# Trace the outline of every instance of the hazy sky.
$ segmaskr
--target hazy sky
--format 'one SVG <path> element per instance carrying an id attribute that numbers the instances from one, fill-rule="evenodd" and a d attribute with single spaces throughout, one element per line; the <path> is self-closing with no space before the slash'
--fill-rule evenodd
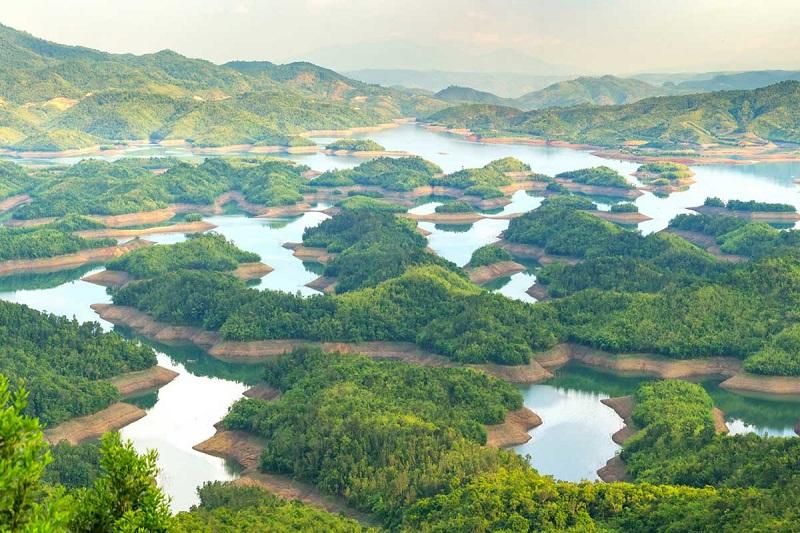
<path id="1" fill-rule="evenodd" d="M 647 71 L 685 71 L 766 68 L 800 68 L 800 0 L 346 0 L 0 0 L 0 22 L 58 42 L 84 45 L 108 51 L 142 53 L 168 48 L 190 56 L 221 62 L 233 59 L 266 59 L 274 61 L 326 57 L 321 50 L 335 45 L 341 54 L 345 68 L 368 67 L 463 69 L 462 50 L 476 55 L 509 49 L 578 72 L 629 73 Z M 352 44 L 395 42 L 393 55 L 386 58 L 387 65 L 367 64 L 375 61 L 374 57 L 362 57 Z M 420 53 L 400 53 L 397 42 L 414 42 L 424 47 Z M 423 52 L 433 47 L 442 52 L 436 55 Z M 520 63 L 519 71 L 531 68 Z"/>

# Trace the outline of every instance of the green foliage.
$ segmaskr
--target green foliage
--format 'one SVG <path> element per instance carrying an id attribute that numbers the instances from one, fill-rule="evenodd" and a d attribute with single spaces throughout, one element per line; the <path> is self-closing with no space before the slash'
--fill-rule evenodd
<path id="1" fill-rule="evenodd" d="M 395 191 L 408 191 L 420 186 L 430 185 L 434 175 L 442 172 L 437 165 L 416 156 L 399 158 L 381 157 L 362 163 L 352 169 L 327 171 L 313 180 L 309 185 L 318 186 L 342 186 L 354 184 L 376 186 Z"/>
<path id="2" fill-rule="evenodd" d="M 52 170 L 31 193 L 34 201 L 15 210 L 14 217 L 23 219 L 68 215 L 114 215 L 160 209 L 171 203 L 210 204 L 221 194 L 230 190 L 240 190 L 248 201 L 265 205 L 281 205 L 292 204 L 302 200 L 301 190 L 307 185 L 302 173 L 308 168 L 286 160 L 264 159 L 237 159 L 227 160 L 210 158 L 198 165 L 181 162 L 167 162 L 167 172 L 154 173 L 149 163 L 136 164 L 124 159 L 113 163 L 97 160 L 84 160 L 64 170 Z"/>
<path id="3" fill-rule="evenodd" d="M 170 246 L 156 245 L 138 249 L 108 263 L 106 268 L 126 272 L 135 278 L 149 278 L 181 269 L 192 269 L 222 271 L 233 271 L 240 263 L 257 262 L 261 258 L 256 254 L 241 250 L 223 236 L 215 233 L 189 235 L 186 241 Z"/>
<path id="4" fill-rule="evenodd" d="M 472 267 L 478 267 L 492 264 L 503 261 L 508 261 L 512 260 L 512 256 L 504 249 L 490 244 L 481 247 L 476 250 L 473 253 L 467 266 Z"/>
<path id="5" fill-rule="evenodd" d="M 704 206 L 715 207 L 723 207 L 730 210 L 735 211 L 768 212 L 795 212 L 796 208 L 792 204 L 759 202 L 752 200 L 748 201 L 736 200 L 730 200 L 726 203 L 717 197 L 707 198 L 704 202 Z"/>
<path id="6" fill-rule="evenodd" d="M 647 142 L 639 151 L 646 152 L 651 148 L 671 150 L 677 147 L 696 147 L 707 143 L 734 144 L 750 135 L 774 142 L 799 142 L 800 135 L 794 125 L 798 119 L 794 104 L 800 92 L 800 82 L 787 81 L 758 89 L 648 98 L 634 103 L 616 106 L 600 106 L 590 105 L 523 112 L 512 108 L 488 105 L 462 105 L 437 112 L 428 117 L 428 121 L 456 128 L 466 128 L 485 136 L 512 135 L 559 140 L 577 143 L 626 148 L 626 141 L 634 140 Z"/>
<path id="7" fill-rule="evenodd" d="M 200 59 L 190 59 L 170 51 L 140 56 L 111 54 L 46 42 L 4 27 L 0 39 L 3 63 L 8 67 L 0 76 L 0 119 L 9 130 L 0 134 L 0 141 L 14 149 L 37 150 L 62 150 L 108 144 L 114 140 L 141 140 L 184 139 L 199 147 L 244 144 L 292 146 L 308 145 L 310 141 L 293 134 L 312 129 L 338 129 L 386 123 L 398 117 L 423 115 L 442 107 L 442 103 L 432 98 L 410 95 L 402 91 L 361 83 L 308 63 L 277 65 L 264 62 L 247 64 L 239 62 L 219 66 Z"/>
<path id="8" fill-rule="evenodd" d="M 760 350 L 746 359 L 744 366 L 747 371 L 759 374 L 774 375 L 800 376 L 800 324 L 794 324 L 786 328 L 779 333 L 765 346 Z"/>
<path id="9" fill-rule="evenodd" d="M 581 256 L 587 255 L 591 248 L 602 247 L 604 243 L 624 231 L 616 225 L 579 210 L 563 206 L 561 202 L 545 203 L 538 209 L 516 218 L 512 219 L 505 233 L 505 238 L 512 242 L 535 245 L 544 248 L 546 252 L 554 255 Z"/>
<path id="10" fill-rule="evenodd" d="M 480 168 L 465 169 L 434 179 L 434 184 L 462 189 L 468 194 L 476 195 L 486 199 L 504 196 L 498 187 L 509 185 L 514 181 L 505 173 L 530 171 L 530 167 L 518 160 L 509 157 L 493 161 Z"/>
<path id="11" fill-rule="evenodd" d="M 667 183 L 688 179 L 694 174 L 686 165 L 679 163 L 663 161 L 659 161 L 644 164 L 638 167 L 636 174 L 644 184 L 660 182 L 659 180 L 667 180 Z"/>
<path id="12" fill-rule="evenodd" d="M 266 531 L 278 533 L 285 533 L 303 531 L 323 531 L 335 533 L 356 533 L 368 530 L 356 522 L 302 503 L 298 500 L 290 501 L 278 497 L 257 487 L 226 484 L 219 482 L 208 482 L 198 489 L 201 504 L 190 511 L 179 513 L 175 518 L 173 524 L 174 531 L 190 533 L 232 533 L 244 531 Z"/>
<path id="13" fill-rule="evenodd" d="M 370 151 L 374 152 L 381 151 L 385 151 L 385 148 L 381 145 L 374 141 L 369 139 L 349 139 L 345 138 L 343 139 L 339 139 L 326 146 L 326 149 L 337 151 L 343 150 L 344 151 Z"/>
<path id="14" fill-rule="evenodd" d="M 385 211 L 393 213 L 401 213 L 406 211 L 405 207 L 367 195 L 356 194 L 348 197 L 340 202 L 339 206 L 345 209 L 353 211 L 363 210 L 376 211 Z"/>
<path id="15" fill-rule="evenodd" d="M 470 204 L 462 201 L 450 201 L 437 206 L 436 205 L 435 212 L 438 213 L 470 213 L 475 211 L 474 207 Z"/>
<path id="16" fill-rule="evenodd" d="M 700 487 L 704 486 L 777 489 L 797 494 L 798 482 L 797 473 L 800 466 L 800 440 L 793 438 L 763 437 L 751 434 L 731 436 L 716 434 L 712 415 L 713 401 L 700 385 L 678 381 L 662 381 L 642 385 L 635 394 L 634 421 L 643 429 L 625 444 L 622 456 L 626 463 L 628 472 L 638 481 L 677 484 Z"/>
<path id="17" fill-rule="evenodd" d="M 627 188 L 633 188 L 633 185 L 628 182 L 623 176 L 616 171 L 606 166 L 595 167 L 565 172 L 556 175 L 556 178 L 567 180 L 577 183 L 596 186 Z"/>
<path id="18" fill-rule="evenodd" d="M 105 380 L 121 373 L 149 368 L 157 362 L 152 349 L 124 339 L 115 333 L 104 333 L 96 322 L 80 324 L 74 320 L 38 312 L 18 304 L 0 302 L 0 372 L 14 381 L 23 380 L 29 393 L 27 412 L 38 417 L 47 425 L 56 424 L 69 418 L 90 414 L 106 407 L 119 397 L 115 387 Z"/>
<path id="19" fill-rule="evenodd" d="M 42 478 L 43 482 L 53 485 L 61 485 L 69 489 L 83 488 L 91 486 L 100 474 L 100 462 L 101 452 L 99 442 L 92 441 L 74 445 L 64 440 L 51 447 L 50 452 L 52 460 L 45 468 Z"/>
<path id="20" fill-rule="evenodd" d="M 611 206 L 610 211 L 613 213 L 638 213 L 638 207 L 636 204 L 628 202 L 621 203 L 615 204 Z"/>
<path id="21" fill-rule="evenodd" d="M 123 442 L 117 433 L 109 433 L 102 438 L 100 451 L 101 455 L 101 472 L 91 488 L 79 494 L 75 513 L 70 528 L 76 531 L 136 531 L 165 532 L 171 529 L 171 516 L 167 499 L 157 486 L 155 479 L 158 471 L 156 464 L 157 454 L 154 450 L 139 456 L 130 441 Z"/>
<path id="22" fill-rule="evenodd" d="M 390 524 L 398 524 L 406 506 L 421 496 L 430 495 L 445 488 L 452 474 L 469 477 L 477 468 L 509 459 L 476 445 L 486 439 L 482 424 L 500 422 L 507 410 L 521 407 L 521 397 L 513 387 L 481 373 L 462 369 L 424 367 L 389 361 L 377 362 L 360 356 L 329 354 L 313 351 L 296 351 L 269 364 L 265 375 L 268 382 L 284 391 L 277 401 L 243 400 L 234 405 L 223 422 L 228 429 L 243 429 L 270 438 L 262 456 L 261 468 L 272 472 L 287 473 L 318 485 L 325 492 L 344 495 L 354 506 L 373 512 Z"/>
<path id="23" fill-rule="evenodd" d="M 4 531 L 50 531 L 64 528 L 67 517 L 65 515 L 65 502 L 59 493 L 49 494 L 41 480 L 42 473 L 51 459 L 38 420 L 25 414 L 27 410 L 27 393 L 23 388 L 11 393 L 7 378 L 0 373 L 0 528 Z"/>
<path id="24" fill-rule="evenodd" d="M 426 250 L 427 240 L 416 231 L 414 222 L 396 217 L 389 209 L 347 209 L 339 215 L 305 231 L 303 241 L 306 246 L 323 247 L 339 255 L 325 267 L 325 275 L 337 279 L 337 292 L 342 293 L 360 288 L 373 286 L 382 281 L 398 276 L 411 266 L 432 264 L 456 271 L 458 267 Z"/>
<path id="25" fill-rule="evenodd" d="M 51 257 L 69 254 L 87 249 L 113 246 L 118 243 L 112 239 L 87 239 L 71 234 L 71 227 L 83 225 L 81 220 L 70 219 L 61 221 L 47 226 L 31 227 L 0 227 L 0 261 L 33 259 Z"/>
<path id="26" fill-rule="evenodd" d="M 23 167 L 14 163 L 8 161 L 0 160 L 0 199 L 2 199 L 22 193 L 28 190 L 31 186 L 35 184 L 35 180 L 26 171 Z"/>

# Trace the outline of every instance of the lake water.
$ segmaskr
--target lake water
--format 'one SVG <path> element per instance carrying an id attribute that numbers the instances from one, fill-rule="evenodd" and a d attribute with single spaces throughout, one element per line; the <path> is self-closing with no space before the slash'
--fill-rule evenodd
<path id="1" fill-rule="evenodd" d="M 156 394 L 140 400 L 148 415 L 122 430 L 124 436 L 133 440 L 137 449 L 156 448 L 159 452 L 160 482 L 172 499 L 173 510 L 182 510 L 197 502 L 195 487 L 204 481 L 233 479 L 237 470 L 223 460 L 193 451 L 191 447 L 214 434 L 214 425 L 247 387 L 258 379 L 258 366 L 221 363 L 195 349 L 157 346 L 159 364 L 179 372 L 179 376 Z M 540 415 L 545 423 L 532 431 L 532 441 L 515 449 L 531 456 L 533 465 L 544 473 L 566 480 L 596 479 L 596 471 L 619 449 L 609 437 L 623 425 L 617 414 L 599 402 L 602 398 L 630 394 L 642 380 L 609 375 L 569 365 L 548 382 L 522 388 L 526 405 Z M 562 148 L 478 144 L 451 135 L 434 133 L 410 124 L 360 137 L 374 139 L 390 150 L 403 150 L 431 160 L 448 172 L 468 167 L 480 166 L 500 157 L 514 156 L 530 164 L 535 171 L 547 174 L 606 164 L 628 176 L 637 166 L 629 162 L 600 159 L 588 153 Z M 636 200 L 641 211 L 654 219 L 638 226 L 646 232 L 661 230 L 673 216 L 701 203 L 707 196 L 800 204 L 800 194 L 793 180 L 800 175 L 800 163 L 770 163 L 754 165 L 724 165 L 695 167 L 697 181 L 689 190 L 661 198 L 648 193 Z M 257 287 L 313 294 L 304 284 L 316 278 L 315 265 L 305 265 L 281 244 L 300 241 L 305 228 L 318 224 L 328 216 L 310 211 L 299 217 L 270 219 L 250 218 L 241 215 L 207 217 L 217 230 L 244 249 L 261 254 L 262 261 L 276 269 L 258 282 Z M 46 311 L 87 320 L 100 320 L 88 305 L 111 301 L 103 287 L 80 281 L 81 277 L 102 267 L 89 267 L 68 272 L 0 278 L 0 298 Z M 800 413 L 800 403 L 744 397 L 722 390 L 713 383 L 703 383 L 719 407 L 726 412 L 732 432 L 753 432 L 789 436 Z M 463 267 L 478 247 L 494 242 L 508 225 L 507 220 L 485 219 L 473 224 L 454 226 L 420 223 L 430 233 L 429 244 L 435 252 Z M 503 294 L 528 302 L 534 302 L 525 292 L 536 280 L 533 272 L 522 272 L 489 287 Z M 315 154 L 285 156 L 319 170 L 352 167 L 362 159 Z M 520 190 L 502 213 L 524 212 L 538 207 L 543 199 Z M 127 156 L 169 155 L 199 160 L 187 150 L 157 147 L 136 147 Z M 159 243 L 179 242 L 184 236 L 164 234 L 145 237 Z M 74 160 L 25 160 L 30 164 L 70 163 Z M 417 207 L 413 212 L 431 212 L 437 204 L 431 202 Z M 100 321 L 106 330 L 112 325 Z"/>

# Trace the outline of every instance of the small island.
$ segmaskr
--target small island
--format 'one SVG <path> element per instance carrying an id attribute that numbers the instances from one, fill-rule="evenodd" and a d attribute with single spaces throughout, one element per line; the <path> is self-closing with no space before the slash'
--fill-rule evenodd
<path id="1" fill-rule="evenodd" d="M 730 216 L 755 221 L 779 223 L 797 221 L 800 217 L 794 205 L 783 203 L 770 203 L 753 201 L 729 200 L 727 203 L 716 197 L 706 198 L 703 205 L 690 209 L 705 215 L 711 215 Z"/>
<path id="2" fill-rule="evenodd" d="M 325 146 L 324 152 L 329 155 L 345 155 L 362 157 L 392 156 L 397 157 L 409 155 L 407 152 L 399 151 L 390 151 L 380 144 L 370 139 L 361 139 L 341 138 Z"/>
<path id="3" fill-rule="evenodd" d="M 679 163 L 664 161 L 642 164 L 633 175 L 637 177 L 645 186 L 644 189 L 659 194 L 667 195 L 673 192 L 685 190 L 696 180 L 693 179 L 694 173 L 687 165 Z"/>

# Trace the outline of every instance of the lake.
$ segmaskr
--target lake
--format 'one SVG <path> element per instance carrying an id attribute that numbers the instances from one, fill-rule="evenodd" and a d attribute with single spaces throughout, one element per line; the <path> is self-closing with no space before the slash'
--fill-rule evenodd
<path id="1" fill-rule="evenodd" d="M 223 460 L 193 451 L 191 447 L 214 434 L 214 425 L 247 387 L 258 379 L 258 367 L 222 363 L 197 350 L 156 345 L 160 365 L 176 370 L 180 375 L 156 394 L 139 400 L 148 415 L 122 430 L 122 435 L 133 440 L 138 449 L 156 448 L 159 452 L 160 483 L 171 497 L 174 511 L 184 510 L 198 501 L 194 488 L 204 481 L 234 479 L 238 470 Z M 532 464 L 542 472 L 565 480 L 596 479 L 595 471 L 619 450 L 609 437 L 623 425 L 618 416 L 599 401 L 604 398 L 632 393 L 642 379 L 614 376 L 570 365 L 548 382 L 521 388 L 527 406 L 539 414 L 545 423 L 532 431 L 532 441 L 514 449 L 532 457 Z M 448 172 L 481 165 L 510 155 L 530 164 L 534 171 L 549 174 L 591 166 L 607 165 L 628 176 L 638 166 L 630 162 L 601 159 L 585 152 L 563 148 L 478 144 L 453 135 L 431 132 L 412 124 L 360 136 L 374 139 L 388 149 L 408 151 L 435 162 Z M 706 197 L 792 203 L 800 208 L 800 192 L 793 180 L 800 175 L 800 163 L 769 163 L 753 165 L 695 166 L 696 183 L 687 190 L 662 199 L 648 193 L 635 200 L 641 212 L 654 219 L 638 226 L 644 232 L 660 231 L 675 214 L 702 203 Z M 233 215 L 207 217 L 217 230 L 244 249 L 260 254 L 263 262 L 276 269 L 258 282 L 256 287 L 314 294 L 305 284 L 317 277 L 314 265 L 305 265 L 281 244 L 300 241 L 305 228 L 317 225 L 328 216 L 314 211 L 298 217 L 265 219 Z M 0 298 L 83 320 L 100 320 L 88 305 L 111 301 L 103 287 L 80 281 L 81 277 L 103 267 L 88 267 L 68 272 L 0 277 Z M 703 384 L 726 415 L 732 432 L 753 432 L 789 436 L 800 412 L 798 403 L 762 398 L 749 398 L 730 393 L 709 382 Z M 452 226 L 420 223 L 430 233 L 429 244 L 435 252 L 463 267 L 477 248 L 497 240 L 509 221 L 489 218 L 469 225 Z M 534 303 L 525 292 L 535 281 L 534 272 L 518 273 L 489 287 L 507 296 Z M 318 170 L 353 167 L 362 159 L 315 154 L 311 155 L 282 155 Z M 502 213 L 524 212 L 538 207 L 543 199 L 520 190 Z M 128 156 L 168 155 L 199 159 L 184 149 L 146 146 L 129 150 Z M 160 243 L 178 242 L 184 236 L 167 234 L 146 237 Z M 74 160 L 23 160 L 30 164 L 64 164 Z M 433 201 L 416 207 L 413 212 L 431 212 L 437 204 Z M 112 326 L 100 321 L 106 330 Z"/>

